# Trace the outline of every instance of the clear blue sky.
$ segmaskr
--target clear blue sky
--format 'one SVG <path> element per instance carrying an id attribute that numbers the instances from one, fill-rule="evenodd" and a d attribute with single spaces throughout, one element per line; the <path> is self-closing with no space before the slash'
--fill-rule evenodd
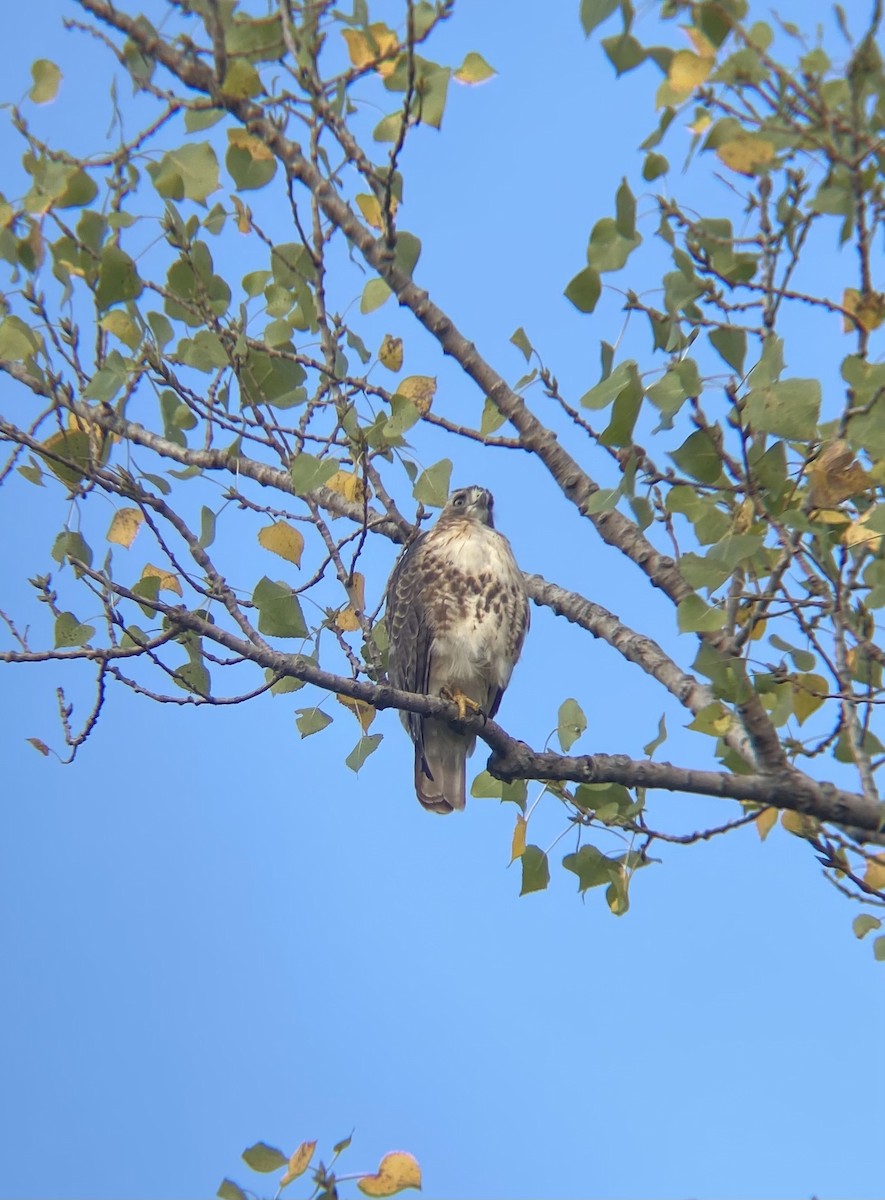
<path id="1" fill-rule="evenodd" d="M 73 768 L 40 758 L 23 739 L 55 740 L 55 668 L 1 670 L 0 941 L 4 965 L 0 1027 L 0 1196 L 184 1197 L 213 1194 L 223 1175 L 254 1187 L 239 1152 L 259 1138 L 290 1152 L 301 1139 L 318 1138 L 321 1150 L 356 1129 L 343 1170 L 371 1170 L 387 1149 L 408 1149 L 420 1159 L 428 1197 L 881 1197 L 885 970 L 851 934 L 852 908 L 822 880 L 805 846 L 777 829 L 763 847 L 752 829 L 708 846 L 669 850 L 635 881 L 629 915 L 615 920 L 595 892 L 582 903 L 571 875 L 555 868 L 549 891 L 520 899 L 517 869 L 506 870 L 515 809 L 473 799 L 464 816 L 438 820 L 420 810 L 411 790 L 410 748 L 393 713 L 378 719 L 386 740 L 356 778 L 341 762 L 357 734 L 343 709 L 331 730 L 302 742 L 294 729 L 292 697 L 265 698 L 246 708 L 192 711 L 158 708 L 116 688 L 100 726 Z M 435 49 L 453 63 L 479 49 L 500 74 L 480 90 L 453 88 L 441 135 L 420 130 L 408 161 L 408 227 L 425 240 L 418 278 L 511 380 L 522 368 L 508 336 L 522 324 L 573 398 L 597 379 L 599 338 L 618 336 L 616 305 L 582 319 L 562 297 L 596 218 L 608 214 L 623 173 L 640 189 L 638 143 L 654 123 L 652 68 L 618 83 L 597 45 L 582 38 L 576 0 L 547 6 L 463 0 Z M 663 703 L 641 673 L 546 612 L 539 612 L 500 716 L 508 729 L 540 747 L 564 697 L 578 697 L 590 722 L 578 749 L 635 752 L 655 734 Z M 564 511 L 538 468 L 465 451 L 456 461 L 456 483 L 488 482 L 522 566 L 575 587 L 675 647 L 674 614 L 581 522 Z M 61 98 L 38 117 L 77 146 L 99 146 L 108 124 L 104 59 L 96 43 L 60 29 L 73 4 L 46 0 L 5 13 L 3 95 L 25 93 L 32 58 L 52 57 L 66 72 Z M 4 572 L 20 577 L 46 568 L 43 548 L 58 529 L 59 507 L 23 483 L 1 512 Z M 410 370 L 437 375 L 474 423 L 480 400 L 386 307 L 366 325 L 369 345 L 389 329 L 406 332 Z M 733 809 L 667 795 L 655 801 L 660 819 L 684 830 L 734 814 Z M 674 762 L 703 753 L 668 706 Z M 379 596 L 394 556 L 388 545 L 377 549 L 369 593 Z M 810 25 L 828 6 L 792 0 L 779 10 Z M 546 846 L 562 825 L 552 805 L 533 836 Z M 13 137 L 0 129 L 4 159 L 16 153 Z M 816 345 L 811 369 L 830 369 Z"/>

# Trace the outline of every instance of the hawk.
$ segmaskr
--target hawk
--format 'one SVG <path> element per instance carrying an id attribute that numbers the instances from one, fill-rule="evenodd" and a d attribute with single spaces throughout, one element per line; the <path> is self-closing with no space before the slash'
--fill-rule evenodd
<path id="1" fill-rule="evenodd" d="M 450 699 L 457 704 L 462 721 L 469 710 L 494 717 L 521 650 L 529 622 L 528 597 L 508 540 L 493 528 L 493 495 L 482 487 L 472 486 L 453 491 L 435 526 L 415 539 L 398 559 L 388 583 L 386 620 L 389 637 L 389 678 L 393 686 L 403 690 Z M 449 722 L 403 711 L 400 716 L 415 746 L 415 786 L 419 802 L 429 810 L 443 814 L 465 807 L 466 758 L 474 751 L 476 736 L 457 731 Z"/>

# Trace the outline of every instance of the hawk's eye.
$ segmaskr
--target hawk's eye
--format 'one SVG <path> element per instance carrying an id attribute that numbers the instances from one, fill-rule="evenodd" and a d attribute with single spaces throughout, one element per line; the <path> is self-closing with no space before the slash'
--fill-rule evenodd
<path id="1" fill-rule="evenodd" d="M 465 495 L 462 493 L 458 493 L 453 499 L 453 506 L 458 507 L 463 507 L 465 503 L 466 499 Z"/>

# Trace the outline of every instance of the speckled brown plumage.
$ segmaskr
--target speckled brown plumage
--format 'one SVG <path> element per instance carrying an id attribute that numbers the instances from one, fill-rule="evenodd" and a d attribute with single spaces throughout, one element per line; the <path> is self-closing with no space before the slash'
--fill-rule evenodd
<path id="1" fill-rule="evenodd" d="M 454 491 L 435 526 L 415 540 L 399 558 L 389 581 L 386 619 L 389 636 L 389 678 L 397 688 L 430 695 L 445 695 L 494 717 L 521 649 L 530 618 L 524 583 L 507 540 L 493 528 L 493 498 L 486 489 L 474 486 Z M 415 745 L 415 786 L 419 801 L 430 810 L 443 813 L 464 808 L 466 800 L 466 758 L 473 752 L 476 737 L 459 732 L 447 722 L 403 712 L 400 716 Z"/>

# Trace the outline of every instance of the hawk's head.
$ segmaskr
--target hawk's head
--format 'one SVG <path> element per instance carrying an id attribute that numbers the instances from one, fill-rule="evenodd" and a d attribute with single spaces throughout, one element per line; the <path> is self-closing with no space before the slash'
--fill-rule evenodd
<path id="1" fill-rule="evenodd" d="M 493 516 L 493 496 L 488 490 L 475 484 L 452 492 L 440 518 L 459 519 L 469 519 L 490 527 L 494 527 Z"/>

